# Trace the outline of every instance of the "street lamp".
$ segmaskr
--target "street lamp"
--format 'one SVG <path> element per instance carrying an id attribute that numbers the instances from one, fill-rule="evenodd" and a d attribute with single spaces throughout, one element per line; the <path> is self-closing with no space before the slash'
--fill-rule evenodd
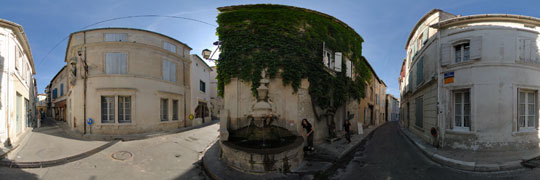
<path id="1" fill-rule="evenodd" d="M 215 61 L 218 59 L 212 59 L 212 58 L 215 53 L 219 48 L 222 42 L 221 41 L 217 41 L 212 44 L 217 46 L 217 48 L 212 52 L 211 50 L 207 49 L 202 50 L 202 54 L 203 58 L 209 61 Z"/>

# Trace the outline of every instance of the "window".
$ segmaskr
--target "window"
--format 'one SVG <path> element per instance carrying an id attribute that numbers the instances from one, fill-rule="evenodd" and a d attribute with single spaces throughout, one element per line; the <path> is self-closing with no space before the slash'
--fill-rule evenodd
<path id="1" fill-rule="evenodd" d="M 532 39 L 519 39 L 518 42 L 518 50 L 519 60 L 521 61 L 525 61 L 530 62 L 539 63 L 540 59 L 538 44 L 536 43 L 540 43 Z"/>
<path id="2" fill-rule="evenodd" d="M 164 59 L 163 58 L 162 65 L 162 72 L 163 80 L 169 81 L 172 82 L 176 82 L 176 64 L 168 60 Z"/>
<path id="3" fill-rule="evenodd" d="M 189 54 L 189 50 L 188 49 L 184 49 L 183 51 L 183 55 L 186 59 L 187 58 Z"/>
<path id="4" fill-rule="evenodd" d="M 376 104 L 379 104 L 379 96 L 380 95 L 376 94 Z"/>
<path id="5" fill-rule="evenodd" d="M 423 61 L 424 57 L 422 56 L 418 61 L 416 67 L 417 65 L 417 69 L 416 73 L 417 77 L 416 85 L 420 85 L 423 81 Z"/>
<path id="6" fill-rule="evenodd" d="M 19 71 L 19 73 L 21 69 L 20 67 L 22 63 L 22 60 L 23 56 L 22 52 L 18 46 L 15 46 L 15 58 L 16 62 L 15 65 L 15 69 Z"/>
<path id="7" fill-rule="evenodd" d="M 118 42 L 127 41 L 127 33 L 105 33 L 104 41 L 113 42 Z"/>
<path id="8" fill-rule="evenodd" d="M 60 97 L 64 95 L 64 85 L 62 84 L 60 84 Z"/>
<path id="9" fill-rule="evenodd" d="M 422 97 L 420 97 L 416 99 L 416 112 L 415 117 L 416 115 L 416 120 L 415 125 L 418 127 L 423 128 L 423 101 Z"/>
<path id="10" fill-rule="evenodd" d="M 118 123 L 131 123 L 131 96 L 118 96 Z"/>
<path id="11" fill-rule="evenodd" d="M 106 53 L 106 74 L 126 74 L 127 72 L 127 57 L 126 53 Z"/>
<path id="12" fill-rule="evenodd" d="M 178 100 L 172 100 L 172 120 L 178 120 Z"/>
<path id="13" fill-rule="evenodd" d="M 460 90 L 454 92 L 454 129 L 463 130 L 470 130 L 470 114 L 471 110 L 470 99 L 470 94 L 469 90 Z"/>
<path id="14" fill-rule="evenodd" d="M 519 114 L 518 117 L 518 124 L 520 129 L 532 129 L 536 127 L 537 120 L 536 115 L 537 110 L 536 99 L 536 91 L 526 90 L 521 89 L 519 90 L 518 109 Z"/>
<path id="15" fill-rule="evenodd" d="M 429 33 L 428 35 L 429 31 L 429 28 L 426 28 L 423 33 L 422 41 L 424 45 L 428 40 L 428 37 Z"/>
<path id="16" fill-rule="evenodd" d="M 161 121 L 168 121 L 168 99 L 160 99 L 160 117 Z"/>
<path id="17" fill-rule="evenodd" d="M 206 92 L 205 83 L 204 81 L 200 80 L 200 91 L 205 92 Z"/>
<path id="18" fill-rule="evenodd" d="M 56 99 L 58 96 L 58 92 L 56 91 L 58 91 L 56 87 L 54 90 L 53 88 L 53 95 L 52 93 L 53 99 Z"/>
<path id="19" fill-rule="evenodd" d="M 176 47 L 177 49 L 176 45 L 173 44 L 168 42 L 163 42 L 163 48 L 171 52 L 176 53 Z"/>
<path id="20" fill-rule="evenodd" d="M 101 118 L 102 116 L 101 122 L 104 123 L 114 123 L 114 105 L 115 97 L 113 96 L 101 96 Z"/>
<path id="21" fill-rule="evenodd" d="M 454 45 L 455 55 L 455 61 L 456 63 L 469 61 L 470 59 L 470 47 L 469 42 L 465 42 L 463 43 L 459 43 L 461 44 Z"/>

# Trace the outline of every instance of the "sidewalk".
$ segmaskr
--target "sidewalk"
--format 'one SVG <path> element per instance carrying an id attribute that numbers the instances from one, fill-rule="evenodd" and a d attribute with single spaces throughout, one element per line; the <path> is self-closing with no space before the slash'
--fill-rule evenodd
<path id="1" fill-rule="evenodd" d="M 351 143 L 347 144 L 345 138 L 341 138 L 341 139 L 332 143 L 324 143 L 315 145 L 315 151 L 311 152 L 305 152 L 303 162 L 296 169 L 292 169 L 290 173 L 270 173 L 262 175 L 247 174 L 231 168 L 221 161 L 220 156 L 221 151 L 218 143 L 216 143 L 210 147 L 203 157 L 203 167 L 206 173 L 213 179 L 219 180 L 224 179 L 235 179 L 239 180 L 246 179 L 312 179 L 316 176 L 324 173 L 332 168 L 349 153 L 365 143 L 366 139 L 378 127 L 370 127 L 363 130 L 363 134 L 353 134 L 351 138 Z"/>
<path id="2" fill-rule="evenodd" d="M 521 164 L 524 161 L 535 157 L 540 156 L 540 151 L 538 150 L 502 151 L 473 151 L 453 149 L 438 149 L 429 144 L 428 144 L 419 137 L 413 134 L 408 130 L 400 128 L 400 132 L 421 150 L 426 156 L 434 161 L 446 166 L 462 170 L 484 172 L 489 172 L 511 170 L 523 168 Z"/>

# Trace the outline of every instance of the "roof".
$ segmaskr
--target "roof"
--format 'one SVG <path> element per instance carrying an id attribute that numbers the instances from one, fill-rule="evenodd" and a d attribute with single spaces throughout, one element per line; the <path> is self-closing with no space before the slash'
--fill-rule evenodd
<path id="1" fill-rule="evenodd" d="M 408 37 L 408 39 L 405 45 L 405 49 L 407 50 L 407 47 L 411 40 L 415 34 L 416 31 L 415 31 L 427 18 L 436 13 L 441 12 L 446 12 L 440 9 L 433 9 L 431 10 L 420 18 L 415 25 L 410 33 Z"/>
<path id="2" fill-rule="evenodd" d="M 52 84 L 55 79 L 59 76 L 62 71 L 64 71 L 64 70 L 67 66 L 68 65 L 64 65 L 52 79 L 51 78 L 50 84 Z"/>
<path id="3" fill-rule="evenodd" d="M 213 68 L 208 65 L 203 59 L 196 54 L 191 54 L 192 57 L 197 57 L 202 63 L 203 61 L 204 66 L 205 64 L 207 68 L 208 67 L 210 70 L 211 71 L 213 71 Z"/>
<path id="4" fill-rule="evenodd" d="M 159 35 L 167 38 L 183 45 L 192 50 L 192 48 L 186 44 L 178 40 L 166 35 L 159 33 L 147 30 L 134 28 L 118 27 L 108 27 L 106 28 L 100 28 L 90 29 L 79 31 L 74 32 L 70 34 L 66 51 L 65 61 L 67 62 L 68 48 L 69 50 L 71 40 L 74 34 L 85 32 L 101 30 L 132 30 L 146 32 Z"/>
<path id="5" fill-rule="evenodd" d="M 32 74 L 36 74 L 36 73 L 33 56 L 30 47 L 29 42 L 22 26 L 13 22 L 7 20 L 1 19 L 0 20 L 0 25 L 4 25 L 10 28 L 14 31 L 17 37 L 17 38 L 23 47 L 23 49 L 26 53 L 28 58 L 31 65 L 32 70 Z"/>
<path id="6" fill-rule="evenodd" d="M 457 17 L 442 21 L 431 26 L 433 28 L 437 28 L 437 29 L 450 27 L 453 26 L 466 23 L 486 21 L 504 21 L 524 23 L 531 24 L 538 26 L 540 26 L 540 18 L 533 17 L 529 16 L 520 15 L 506 14 L 482 14 L 478 15 L 473 15 Z"/>
<path id="7" fill-rule="evenodd" d="M 298 7 L 284 5 L 276 4 L 249 4 L 245 5 L 241 5 L 229 6 L 220 7 L 216 8 L 221 12 L 224 12 L 233 10 L 237 9 L 254 7 L 261 6 L 270 6 L 287 8 L 304 11 L 307 12 L 320 15 L 324 17 L 326 17 L 342 25 L 348 29 L 353 30 L 351 31 L 356 32 L 354 29 L 347 24 L 340 20 L 330 15 L 324 13 L 309 9 Z M 363 39 L 357 32 L 356 34 L 363 40 Z"/>

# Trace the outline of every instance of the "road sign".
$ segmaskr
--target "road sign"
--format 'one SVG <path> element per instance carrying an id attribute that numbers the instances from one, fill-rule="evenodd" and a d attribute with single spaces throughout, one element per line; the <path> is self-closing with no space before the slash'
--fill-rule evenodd
<path id="1" fill-rule="evenodd" d="M 189 117 L 190 120 L 193 120 L 194 119 L 194 115 L 192 114 L 190 114 Z"/>
<path id="2" fill-rule="evenodd" d="M 93 123 L 93 119 L 91 118 L 90 117 L 87 121 L 88 126 L 89 125 L 92 125 Z"/>
<path id="3" fill-rule="evenodd" d="M 445 73 L 444 74 L 444 84 L 446 84 L 453 83 L 454 81 L 454 72 L 447 72 Z"/>

